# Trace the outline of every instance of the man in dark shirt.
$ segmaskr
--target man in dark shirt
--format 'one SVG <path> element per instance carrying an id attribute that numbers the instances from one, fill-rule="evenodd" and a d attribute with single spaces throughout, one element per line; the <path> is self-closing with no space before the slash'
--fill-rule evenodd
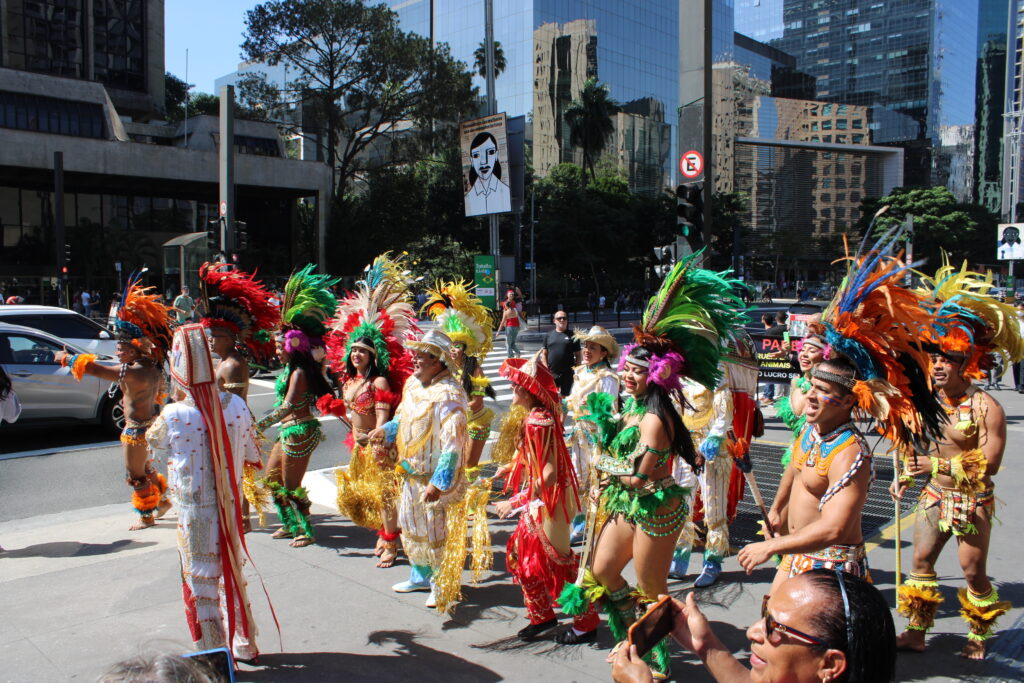
<path id="1" fill-rule="evenodd" d="M 565 311 L 560 310 L 555 313 L 553 317 L 555 328 L 547 334 L 544 340 L 542 352 L 542 361 L 551 372 L 562 396 L 568 396 L 571 390 L 573 381 L 573 367 L 580 362 L 581 346 L 568 331 L 567 315 Z"/>

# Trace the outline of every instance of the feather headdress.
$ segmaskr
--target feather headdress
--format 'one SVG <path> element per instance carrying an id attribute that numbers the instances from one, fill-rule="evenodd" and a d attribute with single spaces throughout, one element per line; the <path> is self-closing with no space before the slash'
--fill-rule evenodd
<path id="1" fill-rule="evenodd" d="M 493 320 L 489 311 L 472 291 L 474 287 L 460 278 L 456 281 L 446 282 L 438 281 L 433 289 L 428 289 L 426 302 L 420 310 L 434 319 L 441 330 L 455 343 L 464 344 L 467 356 L 484 357 L 492 349 L 493 328 Z"/>
<path id="2" fill-rule="evenodd" d="M 880 432 L 901 450 L 911 445 L 923 448 L 924 442 L 940 434 L 942 409 L 932 389 L 930 379 L 930 358 L 923 344 L 932 325 L 933 316 L 920 293 L 899 285 L 911 268 L 894 254 L 901 233 L 889 231 L 864 253 L 853 257 L 847 256 L 847 273 L 835 296 L 822 315 L 826 340 L 833 351 L 847 357 L 856 368 L 856 376 L 847 387 L 856 396 L 858 409 L 878 419 Z M 834 372 L 819 378 L 835 382 Z"/>
<path id="3" fill-rule="evenodd" d="M 291 276 L 285 285 L 281 311 L 281 329 L 284 333 L 286 349 L 291 353 L 300 353 L 315 354 L 323 352 L 323 335 L 328 332 L 327 323 L 334 313 L 337 306 L 337 300 L 330 288 L 339 281 L 329 275 L 314 273 L 315 265 L 309 264 Z"/>
<path id="4" fill-rule="evenodd" d="M 991 353 L 1000 353 L 1008 363 L 1014 363 L 1024 358 L 1024 345 L 1016 311 L 1012 305 L 1000 301 L 990 294 L 993 284 L 991 272 L 985 275 L 969 271 L 965 261 L 959 270 L 949 264 L 948 256 L 943 252 L 943 264 L 931 278 L 922 274 L 923 287 L 920 292 L 931 304 L 935 315 L 930 340 L 942 353 L 963 356 L 965 360 L 963 376 L 979 380 L 991 366 Z"/>
<path id="5" fill-rule="evenodd" d="M 237 337 L 237 342 L 255 358 L 265 358 L 274 354 L 274 346 L 271 333 L 280 321 L 280 308 L 271 302 L 272 294 L 252 275 L 232 268 L 229 264 L 205 263 L 200 268 L 199 272 L 206 312 L 200 322 L 207 328 L 219 327 L 231 330 Z"/>
<path id="6" fill-rule="evenodd" d="M 141 274 L 133 273 L 129 276 L 123 292 L 115 323 L 115 330 L 118 341 L 129 342 L 144 355 L 150 357 L 158 363 L 162 363 L 171 345 L 173 335 L 170 325 L 171 308 L 160 302 L 159 295 L 152 292 L 155 288 L 141 286 Z"/>
<path id="7" fill-rule="evenodd" d="M 665 279 L 659 290 L 650 300 L 639 327 L 634 325 L 635 344 L 627 345 L 619 362 L 620 370 L 627 360 L 636 364 L 637 359 L 628 357 L 632 349 L 641 346 L 650 351 L 649 374 L 651 380 L 672 392 L 680 390 L 680 377 L 688 377 L 712 390 L 719 384 L 721 376 L 719 365 L 726 339 L 742 328 L 747 320 L 745 304 L 734 292 L 744 285 L 727 271 L 718 273 L 695 266 L 702 253 L 698 252 L 677 263 Z"/>
<path id="8" fill-rule="evenodd" d="M 371 351 L 378 372 L 388 378 L 392 393 L 400 394 L 405 381 L 412 369 L 410 357 L 403 344 L 418 332 L 408 289 L 408 273 L 402 267 L 402 257 L 392 258 L 389 252 L 377 257 L 366 270 L 364 279 L 358 283 L 355 292 L 350 292 L 338 305 L 332 332 L 327 339 L 329 361 L 334 372 L 346 379 L 350 379 L 347 364 L 353 345 L 357 344 Z"/>

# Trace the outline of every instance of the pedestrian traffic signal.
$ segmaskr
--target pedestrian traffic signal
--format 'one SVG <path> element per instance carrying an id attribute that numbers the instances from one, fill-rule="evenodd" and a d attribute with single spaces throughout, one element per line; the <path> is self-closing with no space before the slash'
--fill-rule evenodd
<path id="1" fill-rule="evenodd" d="M 248 247 L 248 242 L 247 223 L 243 221 L 236 221 L 235 245 L 236 251 L 245 251 Z"/>
<path id="2" fill-rule="evenodd" d="M 674 264 L 675 258 L 675 251 L 673 245 L 667 245 L 654 247 L 655 264 L 653 270 L 658 277 L 665 277 L 671 270 Z"/>
<path id="3" fill-rule="evenodd" d="M 65 263 L 70 263 L 71 259 L 71 248 L 69 243 L 64 243 L 64 259 Z"/>
<path id="4" fill-rule="evenodd" d="M 220 249 L 220 219 L 211 219 L 208 221 L 207 240 L 207 246 L 212 251 L 216 251 Z"/>
<path id="5" fill-rule="evenodd" d="M 677 223 L 683 236 L 689 237 L 692 233 L 701 234 L 703 227 L 703 182 L 694 182 L 678 185 L 675 192 L 677 200 Z"/>

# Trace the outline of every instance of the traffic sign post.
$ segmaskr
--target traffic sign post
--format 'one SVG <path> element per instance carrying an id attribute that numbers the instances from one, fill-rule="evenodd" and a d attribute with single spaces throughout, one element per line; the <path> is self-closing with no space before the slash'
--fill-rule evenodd
<path id="1" fill-rule="evenodd" d="M 704 157 L 699 151 L 691 150 L 684 153 L 680 158 L 679 166 L 681 174 L 688 179 L 695 179 L 702 175 L 704 168 Z"/>

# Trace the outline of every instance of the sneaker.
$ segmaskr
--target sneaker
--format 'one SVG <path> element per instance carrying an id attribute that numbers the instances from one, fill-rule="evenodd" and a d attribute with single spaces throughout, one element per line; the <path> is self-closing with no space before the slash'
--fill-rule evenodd
<path id="1" fill-rule="evenodd" d="M 721 572 L 721 564 L 718 562 L 706 560 L 704 561 L 701 573 L 694 582 L 694 587 L 707 587 L 713 585 L 718 579 Z"/>
<path id="2" fill-rule="evenodd" d="M 520 640 L 529 641 L 533 640 L 545 631 L 555 627 L 559 623 L 554 618 L 538 624 L 531 624 L 517 632 L 517 636 Z"/>
<path id="3" fill-rule="evenodd" d="M 407 580 L 392 586 L 392 591 L 399 593 L 424 592 L 432 591 L 429 583 L 422 584 Z"/>

